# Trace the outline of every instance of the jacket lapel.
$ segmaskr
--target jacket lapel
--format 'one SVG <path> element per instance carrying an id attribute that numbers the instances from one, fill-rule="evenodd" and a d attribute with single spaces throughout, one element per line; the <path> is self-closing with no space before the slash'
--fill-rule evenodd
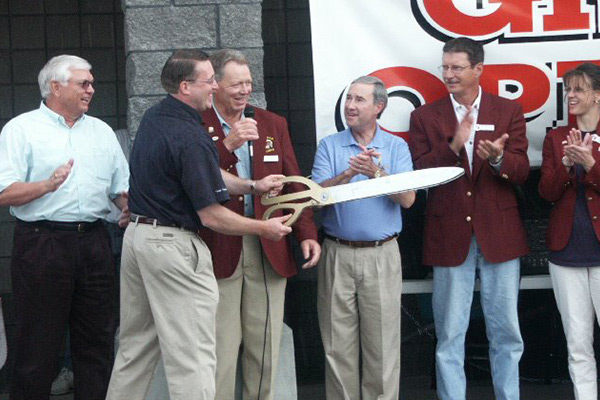
<path id="1" fill-rule="evenodd" d="M 205 128 L 211 138 L 218 137 L 218 140 L 221 141 L 225 138 L 224 132 L 217 116 L 213 109 L 207 111 L 207 112 L 203 114 Z M 210 128 L 214 129 L 212 133 L 210 133 Z"/>

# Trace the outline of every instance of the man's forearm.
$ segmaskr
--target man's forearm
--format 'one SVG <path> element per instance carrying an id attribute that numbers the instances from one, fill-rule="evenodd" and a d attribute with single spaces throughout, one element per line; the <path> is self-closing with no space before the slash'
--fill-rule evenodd
<path id="1" fill-rule="evenodd" d="M 253 181 L 245 179 L 240 178 L 222 169 L 221 170 L 221 174 L 224 182 L 227 188 L 229 193 L 233 195 L 248 194 L 252 194 L 252 185 L 251 187 Z"/>
<path id="2" fill-rule="evenodd" d="M 322 187 L 328 187 L 340 185 L 344 184 L 349 183 L 352 178 L 357 174 L 353 173 L 351 169 L 348 169 L 333 178 L 324 181 L 318 184 Z"/>
<path id="3" fill-rule="evenodd" d="M 215 204 L 204 208 L 198 212 L 202 225 L 217 232 L 228 235 L 245 235 L 247 234 L 262 235 L 262 221 L 244 217 L 218 204 Z"/>
<path id="4" fill-rule="evenodd" d="M 407 191 L 409 192 L 405 192 L 394 194 L 395 195 L 390 195 L 389 198 L 396 203 L 401 205 L 402 208 L 409 208 L 413 205 L 416 198 L 416 192 L 414 191 Z"/>
<path id="5" fill-rule="evenodd" d="M 128 204 L 128 197 L 122 193 L 123 194 L 121 194 L 113 199 L 112 201 L 119 210 L 123 210 Z"/>
<path id="6" fill-rule="evenodd" d="M 0 193 L 0 206 L 21 206 L 39 198 L 48 193 L 51 192 L 52 187 L 46 179 L 45 181 L 33 182 L 16 182 L 10 185 Z"/>

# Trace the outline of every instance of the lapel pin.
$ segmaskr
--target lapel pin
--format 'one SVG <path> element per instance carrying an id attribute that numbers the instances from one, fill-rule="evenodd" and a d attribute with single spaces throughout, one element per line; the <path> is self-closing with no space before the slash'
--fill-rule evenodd
<path id="1" fill-rule="evenodd" d="M 214 134 L 214 127 L 210 126 L 209 126 L 207 130 L 210 135 Z M 217 140 L 218 142 L 219 137 L 217 136 L 212 136 L 212 140 L 216 142 Z"/>

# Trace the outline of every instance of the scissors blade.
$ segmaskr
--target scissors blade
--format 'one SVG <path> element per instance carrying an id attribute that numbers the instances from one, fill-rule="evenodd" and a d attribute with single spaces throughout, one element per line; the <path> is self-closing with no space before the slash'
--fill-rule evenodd
<path id="1" fill-rule="evenodd" d="M 325 196 L 327 196 L 326 203 L 331 204 L 367 198 L 394 194 L 414 190 L 427 188 L 437 186 L 455 180 L 464 174 L 464 169 L 459 167 L 438 167 L 407 172 L 386 176 L 379 178 L 359 181 L 327 188 Z"/>

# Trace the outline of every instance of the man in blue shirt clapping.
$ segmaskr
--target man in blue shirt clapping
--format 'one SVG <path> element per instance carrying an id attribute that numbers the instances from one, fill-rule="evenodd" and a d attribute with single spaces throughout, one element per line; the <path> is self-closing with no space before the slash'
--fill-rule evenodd
<path id="1" fill-rule="evenodd" d="M 322 223 L 325 234 L 318 271 L 318 308 L 319 322 L 326 358 L 326 392 L 329 399 L 353 398 L 397 400 L 399 396 L 400 362 L 400 309 L 402 276 L 400 252 L 396 239 L 402 228 L 401 207 L 408 208 L 415 202 L 415 191 L 343 203 L 324 208 L 322 212 Z M 318 147 L 312 171 L 312 179 L 324 187 L 371 179 L 412 170 L 411 154 L 405 141 L 382 130 L 377 123 L 377 119 L 387 106 L 387 93 L 383 82 L 377 77 L 365 76 L 353 81 L 347 93 L 344 109 L 348 129 L 322 139 Z M 362 358 L 362 374 L 358 367 Z"/>

